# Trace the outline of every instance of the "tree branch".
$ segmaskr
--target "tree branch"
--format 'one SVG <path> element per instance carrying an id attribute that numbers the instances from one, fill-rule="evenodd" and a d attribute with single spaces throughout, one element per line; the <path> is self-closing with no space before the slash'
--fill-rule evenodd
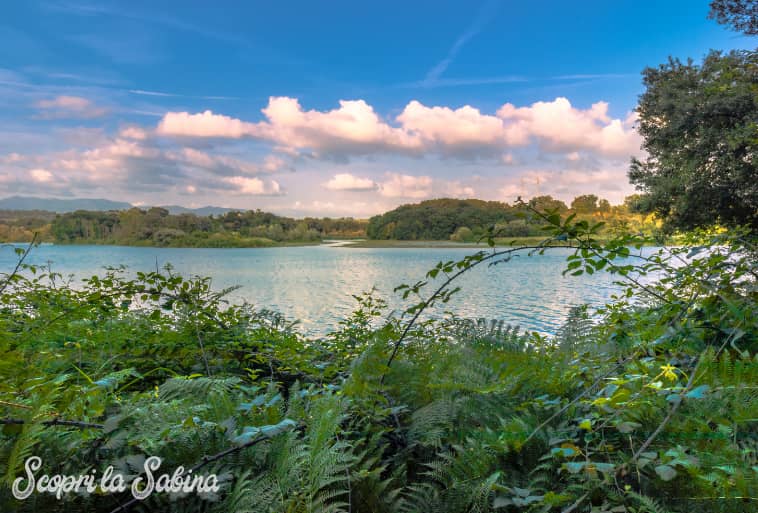
<path id="1" fill-rule="evenodd" d="M 100 424 L 81 421 L 74 421 L 55 418 L 51 420 L 41 422 L 42 425 L 49 426 L 59 426 L 76 427 L 82 429 L 103 429 L 104 425 Z M 0 425 L 22 425 L 30 422 L 23 419 L 13 418 L 0 419 Z"/>

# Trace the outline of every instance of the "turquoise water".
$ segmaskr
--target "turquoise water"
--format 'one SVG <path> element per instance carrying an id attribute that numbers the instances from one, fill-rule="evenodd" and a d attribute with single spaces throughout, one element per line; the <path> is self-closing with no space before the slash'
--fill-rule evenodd
<path id="1" fill-rule="evenodd" d="M 102 272 L 105 266 L 125 265 L 132 272 L 153 270 L 168 263 L 180 274 L 210 276 L 216 289 L 240 285 L 229 297 L 238 302 L 245 300 L 257 307 L 278 310 L 289 318 L 300 320 L 300 330 L 309 334 L 323 334 L 353 310 L 356 303 L 352 296 L 376 287 L 380 296 L 390 302 L 390 308 L 401 309 L 407 304 L 392 290 L 396 285 L 422 280 L 427 271 L 440 261 L 457 260 L 475 251 L 470 248 L 357 248 L 324 246 L 234 249 L 194 248 L 190 249 L 107 246 L 69 246 L 43 245 L 33 250 L 27 262 L 39 264 L 50 263 L 54 271 L 73 276 L 74 280 Z M 463 317 L 497 319 L 532 330 L 553 334 L 560 327 L 569 308 L 582 303 L 601 305 L 617 288 L 607 273 L 576 277 L 561 275 L 569 249 L 554 249 L 541 256 L 519 256 L 506 263 L 488 268 L 485 263 L 461 277 L 457 283 L 462 289 L 451 302 L 432 313 L 439 316 L 448 308 Z M 0 272 L 7 272 L 15 266 L 16 257 L 11 248 L 6 246 L 0 249 Z"/>

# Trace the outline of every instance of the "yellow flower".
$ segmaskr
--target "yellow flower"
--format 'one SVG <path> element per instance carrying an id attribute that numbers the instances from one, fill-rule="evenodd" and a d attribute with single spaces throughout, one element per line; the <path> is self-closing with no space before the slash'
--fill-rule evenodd
<path id="1" fill-rule="evenodd" d="M 677 380 L 676 372 L 677 368 L 669 364 L 661 366 L 661 374 L 667 379 L 673 381 Z"/>

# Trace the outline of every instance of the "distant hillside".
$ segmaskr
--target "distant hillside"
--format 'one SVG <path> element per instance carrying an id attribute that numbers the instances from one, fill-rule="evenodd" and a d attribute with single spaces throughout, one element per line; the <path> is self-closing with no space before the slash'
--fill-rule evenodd
<path id="1" fill-rule="evenodd" d="M 88 199 L 84 198 L 68 199 L 45 198 L 14 196 L 6 198 L 0 199 L 0 210 L 36 210 L 63 213 L 72 212 L 78 210 L 102 211 L 115 210 L 124 210 L 132 207 L 131 203 L 113 201 L 105 199 Z"/>
<path id="2" fill-rule="evenodd" d="M 187 213 L 205 217 L 212 215 L 216 216 L 225 214 L 234 211 L 239 211 L 242 209 L 236 209 L 221 207 L 207 206 L 196 208 L 189 208 L 175 205 L 160 206 L 169 211 L 170 214 L 174 215 Z"/>
<path id="3" fill-rule="evenodd" d="M 17 211 L 43 211 L 59 213 L 70 213 L 78 210 L 95 211 L 126 210 L 134 206 L 129 203 L 99 198 L 79 198 L 65 199 L 13 196 L 0 200 L 0 210 Z M 210 206 L 195 208 L 189 208 L 177 205 L 161 206 L 173 214 L 183 214 L 188 213 L 203 217 L 211 215 L 219 216 L 238 209 Z"/>

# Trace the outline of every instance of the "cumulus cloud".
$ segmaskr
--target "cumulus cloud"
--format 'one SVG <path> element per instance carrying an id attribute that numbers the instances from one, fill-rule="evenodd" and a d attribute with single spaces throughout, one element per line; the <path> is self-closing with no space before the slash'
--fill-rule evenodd
<path id="1" fill-rule="evenodd" d="M 393 198 L 399 198 L 420 199 L 428 197 L 431 193 L 432 182 L 432 178 L 428 176 L 417 176 L 395 173 L 386 173 L 386 180 L 380 184 L 380 192 L 382 196 Z"/>
<path id="2" fill-rule="evenodd" d="M 149 139 L 139 139 L 140 133 L 123 129 L 119 135 L 89 149 L 83 150 L 69 150 L 35 158 L 33 162 L 25 165 L 15 171 L 17 177 L 27 176 L 40 186 L 60 188 L 62 184 L 74 190 L 86 190 L 99 189 L 113 192 L 119 190 L 144 193 L 174 191 L 179 194 L 211 193 L 215 191 L 237 195 L 252 195 L 275 196 L 285 194 L 278 181 L 259 177 L 287 168 L 287 161 L 277 156 L 269 156 L 258 162 L 245 160 L 223 154 L 206 152 L 192 147 L 160 145 Z M 138 138 L 126 138 L 131 135 Z"/>
<path id="3" fill-rule="evenodd" d="M 574 194 L 592 192 L 618 201 L 631 190 L 625 185 L 627 156 L 639 153 L 640 138 L 635 129 L 636 114 L 617 119 L 610 114 L 608 104 L 599 101 L 586 108 L 577 107 L 564 98 L 518 106 L 507 103 L 496 109 L 483 110 L 472 106 L 426 105 L 414 99 L 390 117 L 380 114 L 364 100 L 342 101 L 332 109 L 305 109 L 296 98 L 272 97 L 262 111 L 261 119 L 248 121 L 212 111 L 167 113 L 153 126 L 114 123 L 118 129 L 57 127 L 47 135 L 57 142 L 51 148 L 72 148 L 38 155 L 19 146 L 6 146 L 0 158 L 4 191 L 62 192 L 111 195 L 125 193 L 136 199 L 157 195 L 180 197 L 188 195 L 218 204 L 226 194 L 242 204 L 245 196 L 290 196 L 287 206 L 298 199 L 311 208 L 320 200 L 326 208 L 327 191 L 345 191 L 329 210 L 343 212 L 343 199 L 366 201 L 365 210 L 394 208 L 398 203 L 437 197 L 482 197 L 513 200 L 518 195 L 550 194 L 569 201 Z M 53 117 L 59 111 L 70 117 L 85 117 L 83 113 L 96 107 L 84 97 L 60 96 L 38 102 L 35 107 Z M 345 162 L 351 159 L 362 161 L 359 172 L 338 172 L 333 161 Z M 492 181 L 486 188 L 465 173 L 480 174 Z M 296 166 L 310 171 L 294 178 L 283 174 Z M 355 201 L 346 211 L 356 215 L 363 208 Z M 545 169 L 536 170 L 525 167 L 530 163 Z M 280 201 L 262 200 L 262 207 Z M 261 147 L 270 153 L 259 157 Z"/>
<path id="4" fill-rule="evenodd" d="M 7 164 L 13 164 L 24 161 L 24 156 L 15 152 L 13 152 L 0 157 L 0 162 Z"/>
<path id="5" fill-rule="evenodd" d="M 53 174 L 45 169 L 37 168 L 29 171 L 29 174 L 33 181 L 41 183 L 45 183 L 53 181 Z"/>
<path id="6" fill-rule="evenodd" d="M 137 126 L 128 126 L 123 128 L 119 132 L 119 136 L 123 138 L 143 141 L 147 139 L 149 134 L 147 130 Z"/>
<path id="7" fill-rule="evenodd" d="M 527 170 L 504 180 L 503 184 L 498 190 L 499 199 L 512 202 L 519 196 L 526 198 L 541 195 L 550 195 L 568 203 L 575 197 L 582 194 L 593 193 L 614 203 L 621 203 L 624 197 L 634 192 L 634 188 L 628 182 L 626 178 L 627 169 L 624 165 L 610 166 L 594 169 L 583 169 L 573 168 L 556 170 L 550 169 L 539 169 Z"/>
<path id="8" fill-rule="evenodd" d="M 597 102 L 588 109 L 584 110 L 574 108 L 567 98 L 557 98 L 551 102 L 537 102 L 528 107 L 516 107 L 509 103 L 500 108 L 496 114 L 513 130 L 525 133 L 545 150 L 554 152 L 584 150 L 592 151 L 602 155 L 617 157 L 625 157 L 639 153 L 641 139 L 636 131 L 626 127 L 620 119 L 611 119 L 607 113 L 609 105 L 605 102 Z"/>
<path id="9" fill-rule="evenodd" d="M 370 105 L 362 100 L 350 101 L 340 100 L 340 108 L 329 111 L 321 112 L 314 110 L 304 111 L 296 99 L 283 97 L 269 99 L 269 105 L 262 111 L 269 121 L 257 125 L 260 135 L 285 147 L 308 148 L 328 154 L 362 154 L 388 150 L 399 151 L 409 151 L 421 149 L 421 143 L 418 139 L 404 130 L 390 126 L 379 117 Z"/>
<path id="10" fill-rule="evenodd" d="M 156 130 L 158 134 L 174 136 L 228 138 L 238 138 L 256 134 L 255 124 L 244 122 L 238 119 L 223 115 L 215 114 L 209 109 L 201 113 L 193 114 L 186 112 L 169 112 L 165 114 L 159 123 Z"/>
<path id="11" fill-rule="evenodd" d="M 528 140 L 525 133 L 512 130 L 504 125 L 501 119 L 495 116 L 482 114 L 479 110 L 470 106 L 465 106 L 454 110 L 448 107 L 427 107 L 415 100 L 409 103 L 397 118 L 405 130 L 419 135 L 427 146 L 437 146 L 447 153 L 453 153 L 461 149 L 492 149 L 525 144 Z"/>
<path id="12" fill-rule="evenodd" d="M 445 186 L 444 191 L 445 196 L 448 196 L 458 198 L 470 198 L 476 196 L 475 191 L 473 187 L 464 185 L 457 181 L 453 181 L 451 182 L 447 182 Z"/>
<path id="13" fill-rule="evenodd" d="M 35 105 L 40 111 L 40 117 L 45 119 L 64 118 L 94 118 L 103 116 L 107 113 L 107 109 L 95 106 L 90 100 L 82 97 L 62 95 L 51 99 L 39 100 Z"/>
<path id="14" fill-rule="evenodd" d="M 241 176 L 231 176 L 223 179 L 225 183 L 229 184 L 234 187 L 232 192 L 243 195 L 268 196 L 278 196 L 283 194 L 279 183 L 274 180 L 265 180 L 253 177 L 253 178 Z"/>
<path id="15" fill-rule="evenodd" d="M 509 152 L 509 153 L 502 154 L 500 158 L 500 162 L 505 165 L 512 165 L 516 162 L 512 153 Z"/>
<path id="16" fill-rule="evenodd" d="M 430 153 L 459 157 L 507 155 L 510 148 L 536 144 L 542 151 L 552 153 L 567 153 L 583 150 L 611 157 L 625 157 L 639 153 L 640 139 L 633 127 L 633 114 L 623 120 L 609 117 L 607 102 L 597 102 L 587 109 L 576 108 L 564 97 L 519 108 L 507 102 L 493 114 L 482 113 L 479 109 L 467 105 L 456 109 L 444 106 L 426 106 L 416 100 L 409 102 L 392 123 L 384 121 L 365 100 L 339 101 L 339 108 L 327 111 L 304 110 L 297 99 L 286 97 L 271 97 L 268 104 L 262 111 L 266 119 L 254 123 L 207 111 L 196 114 L 185 112 L 169 112 L 158 122 L 157 133 L 170 136 L 235 138 L 247 137 L 270 141 L 282 152 L 296 154 L 307 152 L 313 157 L 338 158 L 379 153 L 422 155 Z"/>
<path id="17" fill-rule="evenodd" d="M 274 172 L 284 168 L 287 164 L 284 160 L 274 156 L 267 157 L 262 164 L 250 162 L 223 155 L 213 155 L 206 152 L 189 147 L 184 147 L 178 150 L 167 151 L 162 154 L 163 158 L 178 163 L 199 168 L 218 175 L 231 175 L 240 174 L 250 176 Z"/>
<path id="18" fill-rule="evenodd" d="M 375 190 L 379 187 L 373 180 L 366 178 L 360 178 L 348 173 L 341 173 L 335 175 L 327 182 L 323 185 L 327 189 L 337 191 L 368 191 Z"/>

